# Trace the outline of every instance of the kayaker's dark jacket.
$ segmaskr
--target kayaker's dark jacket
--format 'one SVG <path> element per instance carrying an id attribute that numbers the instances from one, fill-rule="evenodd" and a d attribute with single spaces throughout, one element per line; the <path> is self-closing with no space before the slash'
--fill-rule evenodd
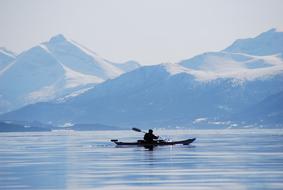
<path id="1" fill-rule="evenodd" d="M 153 133 L 146 133 L 144 136 L 144 141 L 150 143 L 154 142 L 154 139 L 158 139 L 159 137 L 154 135 Z"/>

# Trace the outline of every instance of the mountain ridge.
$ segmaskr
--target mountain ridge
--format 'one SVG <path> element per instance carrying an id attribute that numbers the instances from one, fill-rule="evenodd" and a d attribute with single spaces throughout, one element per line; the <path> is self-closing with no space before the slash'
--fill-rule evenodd
<path id="1" fill-rule="evenodd" d="M 99 84 L 75 97 L 53 102 L 37 103 L 0 116 L 1 119 L 38 120 L 44 123 L 51 123 L 55 125 L 62 125 L 66 123 L 102 123 L 108 125 L 115 125 L 126 127 L 137 126 L 142 127 L 197 126 L 198 118 L 203 118 L 207 121 L 213 121 L 212 124 L 223 123 L 228 127 L 238 126 L 246 122 L 253 122 L 258 125 L 270 123 L 270 117 L 265 116 L 277 110 L 273 102 L 264 100 L 283 91 L 283 62 L 280 53 L 273 54 L 275 48 L 271 47 L 272 54 L 256 55 L 239 52 L 208 52 L 174 64 L 163 64 L 141 67 Z M 251 115 L 252 109 L 262 109 L 261 101 L 265 102 L 263 107 L 270 108 L 268 112 L 261 112 L 262 121 L 258 119 L 258 115 Z M 283 125 L 277 117 L 282 116 L 278 114 L 271 118 L 276 124 Z M 240 113 L 244 115 L 250 115 L 250 118 L 236 116 Z M 279 36 L 275 33 L 275 38 L 266 38 L 273 41 Z M 260 35 L 250 40 L 258 39 L 265 35 Z M 280 39 L 283 34 L 280 31 Z M 251 45 L 249 40 L 247 47 Z"/>
<path id="2" fill-rule="evenodd" d="M 42 101 L 48 101 L 65 96 L 74 92 L 88 88 L 109 79 L 114 78 L 126 72 L 139 67 L 139 63 L 129 64 L 127 69 L 120 68 L 120 64 L 115 67 L 115 64 L 105 60 L 94 53 L 86 50 L 67 39 L 63 35 L 59 34 L 51 38 L 48 42 L 44 42 L 23 52 L 4 65 L 0 61 L 0 113 L 16 109 L 25 105 Z"/>

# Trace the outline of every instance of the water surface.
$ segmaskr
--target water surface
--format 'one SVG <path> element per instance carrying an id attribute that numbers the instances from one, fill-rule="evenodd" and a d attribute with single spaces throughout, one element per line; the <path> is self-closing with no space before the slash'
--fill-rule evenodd
<path id="1" fill-rule="evenodd" d="M 6 190 L 13 189 L 55 189 L 78 189 L 82 190 L 97 189 L 183 189 L 272 189 L 283 189 L 283 131 L 279 129 L 240 129 L 236 130 L 229 129 L 225 130 L 160 130 L 156 132 L 165 138 L 180 140 L 194 137 L 198 139 L 189 146 L 178 145 L 157 147 L 152 152 L 142 147 L 117 147 L 108 140 L 115 138 L 125 141 L 132 141 L 141 138 L 143 134 L 132 131 L 114 131 L 80 132 L 68 131 L 25 133 L 0 133 L 0 189 Z"/>

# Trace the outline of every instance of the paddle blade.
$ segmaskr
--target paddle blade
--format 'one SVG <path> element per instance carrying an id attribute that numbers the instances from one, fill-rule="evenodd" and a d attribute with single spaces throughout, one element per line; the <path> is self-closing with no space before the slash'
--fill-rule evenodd
<path id="1" fill-rule="evenodd" d="M 142 132 L 141 129 L 135 128 L 133 128 L 131 129 L 137 132 Z"/>

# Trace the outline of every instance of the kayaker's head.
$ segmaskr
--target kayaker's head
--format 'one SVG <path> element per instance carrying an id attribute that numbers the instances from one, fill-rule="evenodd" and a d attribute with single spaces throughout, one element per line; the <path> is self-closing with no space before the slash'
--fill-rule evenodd
<path id="1" fill-rule="evenodd" d="M 152 134 L 153 132 L 153 130 L 151 129 L 149 129 L 148 133 Z"/>

